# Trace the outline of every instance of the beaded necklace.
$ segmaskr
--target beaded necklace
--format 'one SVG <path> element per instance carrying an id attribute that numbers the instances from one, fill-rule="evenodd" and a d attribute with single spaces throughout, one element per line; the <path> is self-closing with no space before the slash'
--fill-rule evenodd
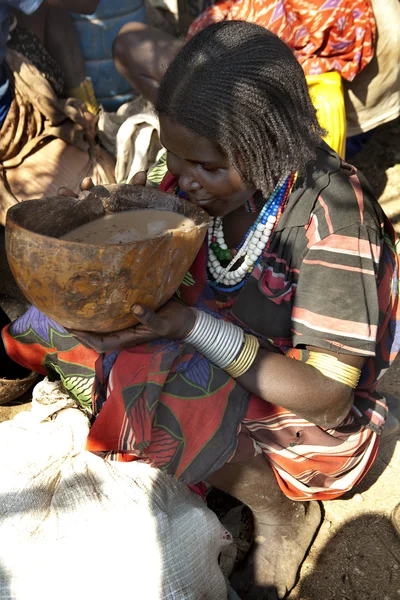
<path id="1" fill-rule="evenodd" d="M 247 200 L 244 206 L 246 212 L 255 213 L 259 212 L 264 207 L 265 201 L 260 191 L 257 191 L 254 195 Z"/>
<path id="2" fill-rule="evenodd" d="M 288 175 L 282 176 L 257 218 L 237 248 L 232 251 L 228 249 L 224 239 L 222 218 L 211 218 L 208 234 L 208 269 L 211 276 L 209 283 L 216 290 L 223 293 L 230 293 L 241 289 L 256 266 L 269 245 L 271 235 L 279 220 L 293 185 L 295 174 L 291 173 Z M 242 258 L 244 259 L 240 266 L 232 271 L 232 267 Z M 221 262 L 229 263 L 224 267 Z"/>

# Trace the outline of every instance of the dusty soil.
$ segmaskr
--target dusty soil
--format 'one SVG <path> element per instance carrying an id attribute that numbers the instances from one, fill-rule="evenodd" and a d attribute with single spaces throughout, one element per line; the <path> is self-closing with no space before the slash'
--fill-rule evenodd
<path id="1" fill-rule="evenodd" d="M 400 231 L 400 118 L 379 128 L 361 152 L 354 156 L 351 162 L 364 173 L 381 205 L 394 225 L 397 231 Z"/>
<path id="2" fill-rule="evenodd" d="M 324 503 L 325 518 L 302 567 L 298 584 L 289 596 L 289 600 L 394 600 L 400 597 L 400 540 L 396 535 L 390 520 L 392 510 L 400 501 L 400 434 L 393 436 L 382 445 L 375 463 L 366 478 L 353 492 L 340 499 Z M 400 119 L 378 130 L 362 152 L 351 161 L 364 172 L 380 202 L 398 231 L 400 231 Z M 25 304 L 9 276 L 4 260 L 4 230 L 0 229 L 0 303 L 13 319 L 23 312 Z M 384 378 L 380 386 L 384 390 L 400 397 L 400 357 Z M 0 421 L 11 418 L 21 410 L 29 410 L 29 394 L 10 405 L 0 407 Z M 239 541 L 239 555 L 242 555 L 251 534 L 251 517 L 244 511 L 242 518 L 243 526 Z M 222 518 L 236 503 L 215 496 L 209 502 Z"/>

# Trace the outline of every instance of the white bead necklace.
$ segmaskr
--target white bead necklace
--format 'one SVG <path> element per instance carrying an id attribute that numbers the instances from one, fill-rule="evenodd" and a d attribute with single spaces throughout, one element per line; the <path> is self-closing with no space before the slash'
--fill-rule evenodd
<path id="1" fill-rule="evenodd" d="M 269 240 L 277 219 L 277 214 L 282 203 L 286 201 L 292 185 L 294 176 L 290 174 L 281 178 L 254 224 L 249 229 L 236 254 L 226 267 L 222 266 L 215 253 L 227 252 L 228 248 L 224 238 L 222 217 L 211 218 L 208 234 L 208 268 L 216 287 L 220 284 L 231 288 L 228 292 L 240 288 L 247 276 L 251 273 L 258 262 Z M 234 271 L 232 268 L 240 259 L 244 260 Z"/>

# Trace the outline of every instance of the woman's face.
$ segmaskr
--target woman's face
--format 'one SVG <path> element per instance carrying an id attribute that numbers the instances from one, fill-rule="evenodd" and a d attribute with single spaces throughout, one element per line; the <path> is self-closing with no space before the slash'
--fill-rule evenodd
<path id="1" fill-rule="evenodd" d="M 183 126 L 172 121 L 167 116 L 160 116 L 161 136 L 161 142 L 167 150 L 167 164 L 169 172 L 178 178 L 179 186 L 187 195 L 192 202 L 200 206 L 212 216 L 222 217 L 243 205 L 255 191 L 243 183 L 239 174 L 227 158 L 210 139 L 195 134 Z"/>

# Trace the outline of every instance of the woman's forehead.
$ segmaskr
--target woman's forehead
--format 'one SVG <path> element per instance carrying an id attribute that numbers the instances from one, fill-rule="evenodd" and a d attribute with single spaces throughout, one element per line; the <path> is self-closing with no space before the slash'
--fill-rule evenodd
<path id="1" fill-rule="evenodd" d="M 223 161 L 226 157 L 215 143 L 207 138 L 199 135 L 180 124 L 170 120 L 168 117 L 160 115 L 160 136 L 162 145 L 169 151 L 181 158 L 194 162 L 205 163 Z"/>

